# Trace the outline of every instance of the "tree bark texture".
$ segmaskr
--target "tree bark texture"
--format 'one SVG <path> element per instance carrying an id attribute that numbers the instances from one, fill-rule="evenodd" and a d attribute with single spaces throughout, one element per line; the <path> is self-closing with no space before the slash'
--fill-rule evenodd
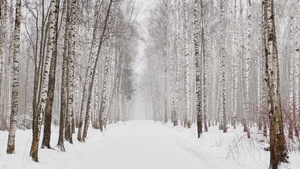
<path id="1" fill-rule="evenodd" d="M 264 28 L 266 49 L 265 51 L 266 59 L 267 83 L 268 85 L 270 109 L 269 108 L 270 128 L 270 168 L 277 169 L 279 164 L 283 162 L 287 162 L 287 153 L 286 144 L 284 136 L 283 123 L 281 105 L 280 88 L 279 65 L 276 36 L 275 27 L 274 4 L 273 0 L 264 0 L 263 4 L 264 6 L 264 24 L 265 24 Z"/>
<path id="2" fill-rule="evenodd" d="M 17 0 L 16 3 L 16 15 L 14 32 L 13 43 L 14 43 L 13 50 L 13 58 L 12 79 L 12 92 L 11 105 L 10 124 L 7 147 L 7 154 L 14 154 L 15 152 L 15 137 L 17 126 L 17 121 L 19 110 L 19 68 L 20 48 L 20 38 L 21 18 L 21 0 Z"/>
<path id="3" fill-rule="evenodd" d="M 38 162 L 38 149 L 41 130 L 43 119 L 43 115 L 45 112 L 46 105 L 48 98 L 48 88 L 49 80 L 50 66 L 54 49 L 54 44 L 56 33 L 55 35 L 56 30 L 55 25 L 56 21 L 55 20 L 55 14 L 57 10 L 56 7 L 56 2 L 55 0 L 51 0 L 50 5 L 48 23 L 49 21 L 49 29 L 47 47 L 46 55 L 44 64 L 43 69 L 43 73 L 41 81 L 41 91 L 39 97 L 38 104 L 35 116 L 33 118 L 35 119 L 35 123 L 33 127 L 33 135 L 32 144 L 31 148 L 30 155 L 34 161 Z"/>
<path id="4" fill-rule="evenodd" d="M 45 113 L 44 133 L 43 134 L 42 148 L 46 147 L 49 149 L 51 148 L 50 143 L 51 133 L 51 129 L 52 113 L 53 107 L 54 93 L 56 77 L 55 78 L 56 66 L 57 54 L 57 50 L 58 28 L 58 19 L 59 11 L 58 13 L 60 2 L 60 0 L 56 0 L 56 5 L 55 3 L 56 8 L 55 15 L 55 25 L 54 32 L 55 38 L 53 46 L 53 50 L 50 68 L 49 80 L 48 91 L 48 99 L 46 104 Z"/>

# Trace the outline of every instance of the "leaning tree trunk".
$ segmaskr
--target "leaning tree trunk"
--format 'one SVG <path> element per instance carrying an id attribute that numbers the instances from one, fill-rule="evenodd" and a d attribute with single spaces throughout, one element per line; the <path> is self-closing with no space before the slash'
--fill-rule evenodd
<path id="1" fill-rule="evenodd" d="M 274 5 L 273 0 L 264 0 L 263 4 L 264 6 L 264 24 L 265 24 L 264 28 L 266 49 L 265 48 L 266 61 L 267 81 L 270 100 L 269 114 L 270 118 L 270 168 L 277 169 L 279 164 L 283 162 L 287 162 L 287 151 L 286 144 L 284 136 L 283 123 L 281 107 L 280 87 L 279 68 L 279 62 L 278 55 L 276 38 L 275 27 Z"/>
<path id="2" fill-rule="evenodd" d="M 77 137 L 78 142 L 79 141 L 82 141 L 82 129 L 84 122 L 84 113 L 86 113 L 86 116 L 85 118 L 88 122 L 89 120 L 89 112 L 86 111 L 87 107 L 88 97 L 89 84 L 91 83 L 91 77 L 93 73 L 93 72 L 92 68 L 95 63 L 96 58 L 97 46 L 96 48 L 97 42 L 96 40 L 97 36 L 98 26 L 100 17 L 99 16 L 100 2 L 97 2 L 95 8 L 95 15 L 94 13 L 95 21 L 94 25 L 92 41 L 90 51 L 88 63 L 88 66 L 86 70 L 82 99 L 81 106 L 79 122 Z"/>
<path id="3" fill-rule="evenodd" d="M 50 143 L 51 129 L 52 113 L 54 96 L 55 82 L 56 63 L 57 57 L 57 44 L 58 34 L 57 30 L 59 11 L 58 12 L 60 1 L 61 0 L 56 0 L 56 8 L 57 10 L 55 12 L 55 28 L 54 32 L 55 38 L 53 46 L 53 50 L 50 68 L 49 82 L 48 89 L 48 99 L 46 104 L 45 113 L 44 133 L 43 134 L 42 148 L 46 147 L 49 149 L 51 148 Z"/>
<path id="4" fill-rule="evenodd" d="M 55 0 L 51 0 L 49 14 L 49 21 L 48 19 L 49 24 L 49 28 L 48 39 L 46 57 L 45 59 L 43 73 L 41 87 L 41 91 L 38 102 L 37 110 L 35 115 L 33 118 L 35 119 L 35 123 L 33 127 L 33 135 L 32 144 L 31 148 L 30 155 L 34 161 L 38 162 L 38 147 L 39 143 L 40 135 L 43 119 L 43 114 L 45 113 L 45 109 L 48 97 L 48 90 L 49 78 L 50 66 L 53 53 L 54 49 L 55 34 L 56 30 L 55 26 L 56 24 L 55 17 L 55 13 L 58 11 Z"/>
<path id="5" fill-rule="evenodd" d="M 20 45 L 20 34 L 21 14 L 21 0 L 17 0 L 16 3 L 16 14 L 15 25 L 14 36 L 13 43 L 14 41 L 13 61 L 12 82 L 12 92 L 11 105 L 10 126 L 8 139 L 7 148 L 7 154 L 11 154 L 15 153 L 15 137 L 17 126 L 18 111 L 19 103 L 18 101 L 19 97 L 19 65 Z"/>
<path id="6" fill-rule="evenodd" d="M 88 85 L 87 106 L 86 114 L 88 115 L 89 114 L 89 110 L 88 110 L 90 107 L 89 103 L 91 102 L 92 93 L 91 93 L 92 91 L 95 75 L 96 70 L 98 61 L 99 60 L 102 47 L 105 33 L 107 30 L 107 29 L 109 22 L 109 18 L 113 1 L 114 0 L 110 0 L 108 5 L 108 9 L 107 9 L 105 17 L 104 24 L 101 35 L 100 34 L 99 45 L 97 49 L 97 53 L 95 63 L 92 68 L 91 70 L 92 70 L 91 74 L 92 74 L 90 82 Z M 85 139 L 87 135 L 89 120 L 89 119 L 84 120 L 88 123 L 85 124 L 84 134 L 83 132 L 83 138 Z M 86 116 L 86 118 L 90 118 L 88 117 Z M 101 112 L 100 113 L 101 115 Z M 101 129 L 101 126 L 100 127 Z"/>

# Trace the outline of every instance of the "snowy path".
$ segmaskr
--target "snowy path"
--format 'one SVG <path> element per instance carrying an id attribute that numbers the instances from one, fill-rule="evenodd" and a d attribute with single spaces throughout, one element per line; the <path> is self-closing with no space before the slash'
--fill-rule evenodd
<path id="1" fill-rule="evenodd" d="M 77 160 L 73 160 L 68 163 L 64 163 L 66 167 L 59 167 L 63 169 L 71 168 L 76 169 L 80 169 L 88 167 L 89 168 L 93 168 L 97 167 L 107 169 L 184 169 L 182 168 L 197 169 L 201 168 L 204 169 L 214 168 L 215 164 L 207 164 L 207 161 L 204 161 L 184 149 L 162 129 L 162 126 L 150 121 L 131 121 L 122 127 L 106 136 L 104 139 L 99 142 L 95 142 L 88 147 L 80 154 L 78 154 Z M 219 169 L 221 165 L 217 165 Z M 222 167 L 226 168 L 228 167 L 224 166 Z"/>
<path id="2" fill-rule="evenodd" d="M 67 152 L 63 153 L 56 150 L 40 150 L 40 163 L 33 163 L 27 153 L 29 153 L 29 146 L 24 147 L 24 154 L 21 150 L 11 157 L 6 155 L 0 156 L 0 162 L 5 162 L 0 167 L 10 169 L 20 168 L 59 169 L 141 169 L 182 169 L 186 168 L 191 169 L 237 169 L 236 166 L 233 166 L 224 159 L 216 155 L 211 153 L 207 147 L 200 148 L 194 145 L 188 140 L 179 140 L 171 135 L 165 127 L 152 121 L 142 121 L 130 121 L 123 124 L 119 124 L 105 132 L 104 137 L 100 136 L 98 130 L 91 130 L 89 138 L 86 143 L 80 143 L 76 140 L 73 145 L 65 144 Z M 52 145 L 55 145 L 55 137 Z M 25 142 L 24 137 L 22 140 Z"/>
<path id="3" fill-rule="evenodd" d="M 96 144 L 92 144 L 90 148 L 80 154 L 80 161 L 72 161 L 67 168 L 82 169 L 85 163 L 89 166 L 101 166 L 101 168 L 110 169 L 122 169 L 120 168 L 129 169 L 180 169 L 187 168 L 191 169 L 208 168 L 205 163 L 177 145 L 175 141 L 172 139 L 153 122 L 149 121 L 131 121 L 119 130 L 112 133 L 100 142 Z"/>

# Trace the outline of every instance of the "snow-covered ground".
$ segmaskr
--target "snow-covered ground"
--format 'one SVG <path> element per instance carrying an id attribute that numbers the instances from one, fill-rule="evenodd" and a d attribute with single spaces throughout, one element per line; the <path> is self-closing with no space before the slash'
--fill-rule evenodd
<path id="1" fill-rule="evenodd" d="M 65 142 L 66 152 L 60 152 L 55 146 L 57 142 L 58 134 L 58 128 L 53 128 L 51 143 L 55 150 L 39 149 L 39 163 L 33 162 L 29 156 L 29 152 L 31 143 L 31 131 L 26 131 L 18 130 L 16 140 L 16 154 L 10 155 L 6 155 L 7 132 L 0 132 L 0 169 L 69 169 L 91 169 L 95 168 L 114 169 L 180 169 L 184 168 L 193 169 L 268 169 L 269 157 L 269 152 L 262 150 L 267 145 L 260 135 L 252 134 L 252 140 L 245 137 L 241 127 L 236 130 L 229 128 L 228 133 L 224 134 L 215 127 L 209 128 L 209 132 L 203 134 L 200 139 L 195 138 L 196 134 L 196 127 L 194 126 L 190 129 L 186 129 L 182 127 L 172 127 L 171 123 L 164 125 L 150 121 L 140 120 L 136 121 L 122 122 L 108 126 L 107 130 L 103 134 L 98 130 L 89 128 L 88 138 L 86 143 L 81 143 L 77 141 L 74 134 L 74 144 L 72 145 Z M 290 163 L 281 168 L 300 169 L 300 152 L 295 153 L 290 153 Z"/>

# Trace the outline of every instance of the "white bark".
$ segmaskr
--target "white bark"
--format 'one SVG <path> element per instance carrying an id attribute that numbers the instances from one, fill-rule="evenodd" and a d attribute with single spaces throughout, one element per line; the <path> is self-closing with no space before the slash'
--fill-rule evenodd
<path id="1" fill-rule="evenodd" d="M 243 107 L 244 115 L 244 131 L 247 132 L 248 138 L 250 138 L 250 132 L 248 127 L 249 123 L 248 125 L 249 118 L 248 120 L 249 112 L 249 106 L 250 102 L 249 93 L 250 88 L 249 79 L 250 60 L 251 53 L 250 40 L 252 31 L 251 14 L 251 0 L 247 0 L 247 8 L 246 12 L 247 20 L 247 30 L 246 45 L 246 49 L 244 63 L 244 87 L 244 109 Z"/>
<path id="2" fill-rule="evenodd" d="M 295 84 L 294 77 L 294 67 L 296 52 L 296 48 L 298 47 L 294 46 L 297 44 L 294 44 L 297 37 L 295 39 L 295 26 L 294 28 L 295 20 L 295 4 L 294 0 L 293 0 L 291 6 L 290 28 L 290 51 L 289 74 L 289 97 L 288 106 L 290 115 L 289 116 L 290 119 L 294 119 L 293 118 L 295 112 L 294 105 L 295 104 L 294 93 L 299 91 L 294 91 L 294 82 Z M 293 138 L 293 127 L 290 121 L 289 126 L 289 137 L 292 138 Z M 299 73 L 299 68 L 297 68 L 298 70 Z M 298 88 L 299 90 L 299 87 Z"/>
<path id="3" fill-rule="evenodd" d="M 203 47 L 204 43 L 203 38 L 204 32 L 200 32 L 204 30 L 203 27 L 203 16 L 201 16 L 201 26 L 199 19 L 200 15 L 199 8 L 201 2 L 201 14 L 202 12 L 202 0 L 200 3 L 199 0 L 195 0 L 194 3 L 194 43 L 195 57 L 196 63 L 195 67 L 196 71 L 196 101 L 197 123 L 197 127 L 198 139 L 202 133 L 202 62 L 204 49 Z M 200 33 L 202 33 L 201 36 L 201 54 L 200 51 L 200 41 L 199 43 L 200 37 Z M 200 31 L 200 25 L 202 29 Z"/>
<path id="4" fill-rule="evenodd" d="M 100 12 L 100 1 L 97 1 L 95 8 L 95 12 L 94 15 L 95 21 L 93 27 L 93 33 L 92 42 L 90 50 L 88 62 L 88 66 L 86 70 L 84 84 L 83 93 L 82 97 L 80 114 L 79 121 L 79 125 L 78 129 L 77 138 L 79 141 L 82 141 L 82 130 L 84 118 L 84 115 L 89 113 L 86 113 L 87 109 L 88 95 L 89 87 L 91 82 L 90 82 L 92 77 L 93 71 L 92 67 L 93 68 L 95 64 L 97 52 L 97 41 L 96 41 L 98 33 L 98 25 L 100 21 L 99 10 Z M 89 117 L 87 117 L 85 118 L 89 120 Z"/>
<path id="5" fill-rule="evenodd" d="M 224 33 L 225 25 L 225 21 L 224 10 L 225 4 L 224 0 L 221 0 L 220 4 L 221 8 L 220 19 L 220 30 L 221 28 L 220 36 L 221 54 L 221 93 L 221 106 L 222 120 L 221 118 L 222 128 L 224 133 L 227 132 L 227 128 L 226 123 L 227 125 L 226 116 L 226 81 L 225 77 L 226 73 L 225 67 L 226 69 L 226 57 Z"/>
<path id="6" fill-rule="evenodd" d="M 30 155 L 33 159 L 34 161 L 38 161 L 38 149 L 40 136 L 41 128 L 43 120 L 43 115 L 45 112 L 46 103 L 48 98 L 48 88 L 49 76 L 51 60 L 54 47 L 55 33 L 55 13 L 56 13 L 58 9 L 56 9 L 56 2 L 55 0 L 51 0 L 49 10 L 49 27 L 48 38 L 46 55 L 43 70 L 43 74 L 41 84 L 41 92 L 39 98 L 36 115 L 34 116 L 36 124 L 34 126 L 33 130 L 33 134 L 32 145 Z"/>
<path id="7" fill-rule="evenodd" d="M 300 73 L 300 47 L 299 49 L 300 42 L 298 37 L 300 36 L 300 27 L 298 24 L 295 28 L 295 37 L 294 44 L 293 47 L 292 45 L 294 52 L 291 53 L 294 55 L 294 91 L 295 109 L 295 117 L 299 117 L 298 116 L 300 109 L 300 105 L 299 99 L 300 99 L 299 95 L 300 87 L 300 83 L 299 79 Z M 296 17 L 296 21 L 299 22 L 300 20 L 300 15 L 299 17 L 300 9 L 300 2 L 298 2 L 296 6 L 296 11 L 295 11 L 297 15 L 295 15 Z M 295 126 L 298 127 L 300 123 L 299 120 L 296 120 L 296 122 Z M 295 132 L 295 133 L 296 136 L 300 135 L 299 134 L 297 130 Z"/>
<path id="8" fill-rule="evenodd" d="M 180 4 L 181 0 L 177 0 L 176 3 L 177 4 L 176 7 L 177 7 L 175 23 L 176 28 L 175 43 L 175 54 L 177 66 L 176 69 L 176 76 L 175 80 L 176 82 L 175 87 L 176 85 L 175 90 L 174 97 L 175 101 L 174 114 L 174 126 L 177 126 L 178 122 L 179 105 L 179 97 L 180 75 L 180 54 L 180 42 L 181 38 L 180 27 L 180 22 L 179 22 L 181 17 L 180 16 Z"/>
<path id="9" fill-rule="evenodd" d="M 234 129 L 236 129 L 237 117 L 237 105 L 238 99 L 237 95 L 238 87 L 238 63 L 239 59 L 238 54 L 237 48 L 238 50 L 238 39 L 237 41 L 238 33 L 238 25 L 241 23 L 237 23 L 236 20 L 238 19 L 237 14 L 237 4 L 236 0 L 235 0 L 234 9 L 234 23 L 233 27 L 234 32 L 233 43 L 233 80 L 233 123 Z"/>
<path id="10" fill-rule="evenodd" d="M 184 40 L 184 44 L 185 68 L 185 76 L 184 74 L 185 82 L 185 94 L 186 98 L 185 113 L 185 126 L 186 124 L 189 129 L 191 125 L 191 118 L 190 105 L 191 107 L 190 98 L 190 69 L 189 64 L 190 60 L 188 48 L 188 27 L 188 7 L 187 0 L 184 0 L 184 21 Z"/>
<path id="11" fill-rule="evenodd" d="M 12 90 L 11 97 L 12 95 L 11 102 L 11 106 L 10 123 L 9 136 L 8 134 L 7 153 L 10 154 L 14 154 L 15 152 L 15 137 L 17 126 L 17 121 L 19 110 L 18 111 L 19 105 L 19 68 L 20 48 L 20 38 L 21 18 L 21 0 L 17 0 L 16 3 L 16 15 L 15 24 L 14 35 L 13 44 L 14 42 L 13 51 L 13 57 L 12 78 Z"/>
<path id="12" fill-rule="evenodd" d="M 67 135 L 66 139 L 71 143 L 73 142 L 72 139 L 72 122 L 74 111 L 74 103 L 73 105 L 74 97 L 74 69 L 75 49 L 75 36 L 76 16 L 76 4 L 77 0 L 72 0 L 71 4 L 70 15 L 70 21 L 67 25 L 68 29 L 68 37 L 69 35 L 68 42 L 68 53 L 67 66 L 68 64 L 67 71 L 67 84 L 68 88 L 67 91 L 67 95 L 68 99 L 67 102 L 66 129 Z"/>

